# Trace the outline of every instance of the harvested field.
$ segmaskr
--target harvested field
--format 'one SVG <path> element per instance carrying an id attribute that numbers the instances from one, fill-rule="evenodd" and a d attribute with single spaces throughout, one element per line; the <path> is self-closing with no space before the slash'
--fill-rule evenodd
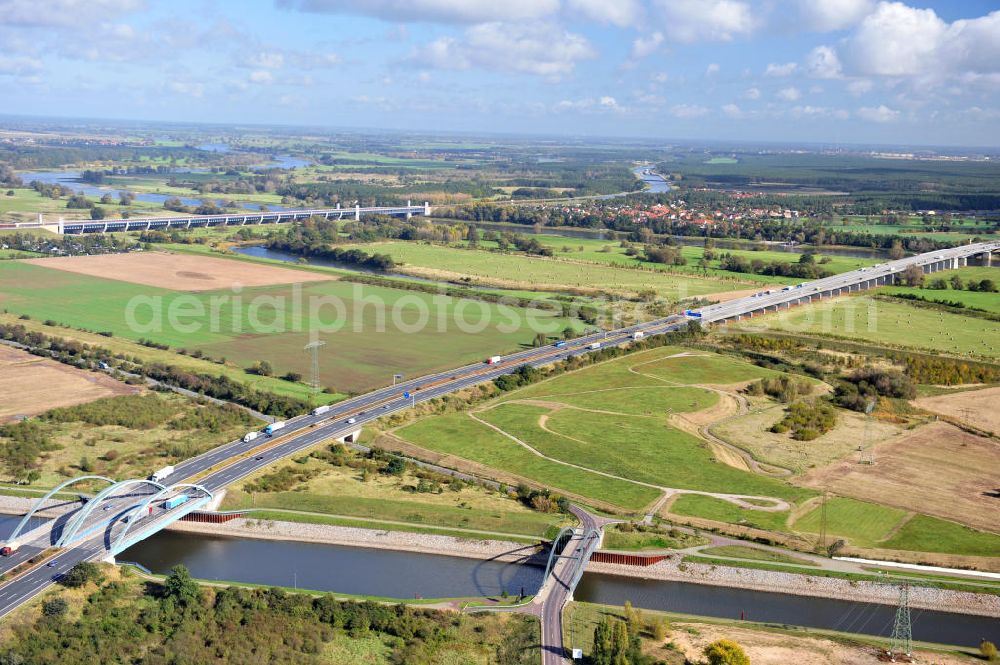
<path id="1" fill-rule="evenodd" d="M 231 288 L 235 286 L 252 287 L 329 280 L 332 276 L 281 267 L 203 256 L 162 252 L 153 252 L 31 259 L 23 262 L 45 267 L 80 274 L 181 291 L 205 291 Z"/>
<path id="2" fill-rule="evenodd" d="M 985 431 L 1000 435 L 1000 411 L 997 407 L 1000 403 L 1000 387 L 983 389 L 916 399 L 913 403 L 920 408 L 957 419 Z"/>
<path id="3" fill-rule="evenodd" d="M 91 401 L 99 398 L 138 392 L 138 388 L 124 384 L 104 375 L 78 369 L 47 359 L 43 359 L 23 351 L 5 346 L 0 346 L 0 375 L 4 379 L 0 387 L 0 423 L 9 422 L 21 416 L 32 416 L 56 407 L 75 405 Z"/>
<path id="4" fill-rule="evenodd" d="M 867 427 L 863 415 L 838 409 L 838 420 L 835 428 L 813 441 L 796 441 L 788 434 L 771 433 L 768 429 L 785 415 L 785 405 L 778 404 L 749 414 L 735 417 L 711 427 L 712 433 L 724 440 L 749 452 L 759 460 L 801 473 L 815 467 L 823 467 L 841 460 L 857 461 L 857 448 L 865 440 L 866 428 L 872 441 L 879 442 L 901 433 L 900 427 L 876 419 Z"/>
<path id="5" fill-rule="evenodd" d="M 995 470 L 1000 469 L 1000 446 L 996 441 L 973 435 L 944 422 L 936 422 L 875 446 L 875 467 L 859 465 L 853 457 L 809 472 L 799 482 L 805 486 L 828 490 L 837 494 L 935 516 L 993 532 L 1000 530 L 1000 498 L 989 494 L 999 489 Z"/>
<path id="6" fill-rule="evenodd" d="M 675 622 L 672 640 L 677 649 L 694 662 L 700 662 L 704 647 L 718 639 L 730 639 L 741 645 L 754 665 L 785 665 L 789 663 L 808 663 L 812 665 L 866 665 L 879 662 L 875 654 L 875 647 L 812 635 L 793 635 L 773 630 L 746 628 L 739 626 Z M 969 658 L 955 654 L 947 654 L 916 649 L 914 653 L 917 662 L 944 665 L 959 665 L 973 662 Z"/>

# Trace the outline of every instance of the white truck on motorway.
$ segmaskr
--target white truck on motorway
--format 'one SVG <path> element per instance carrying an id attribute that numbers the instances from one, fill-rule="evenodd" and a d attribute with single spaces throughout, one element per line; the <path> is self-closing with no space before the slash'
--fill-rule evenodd
<path id="1" fill-rule="evenodd" d="M 268 437 L 273 436 L 274 432 L 283 428 L 287 425 L 284 421 L 277 421 L 268 425 L 264 428 L 264 432 Z"/>
<path id="2" fill-rule="evenodd" d="M 247 443 L 256 439 L 260 436 L 260 431 L 253 431 L 246 433 L 242 439 L 243 443 Z"/>
<path id="3" fill-rule="evenodd" d="M 174 473 L 176 467 L 172 466 L 167 466 L 160 469 L 151 474 L 148 479 L 154 482 L 159 482 Z"/>
<path id="4" fill-rule="evenodd" d="M 644 336 L 644 332 L 642 331 L 634 331 L 631 337 L 633 340 L 637 340 L 643 338 Z"/>
<path id="5" fill-rule="evenodd" d="M 594 350 L 598 349 L 602 346 L 600 342 L 594 342 L 589 345 L 589 349 Z"/>
<path id="6" fill-rule="evenodd" d="M 490 356 L 485 362 L 489 365 L 495 365 L 500 363 L 501 361 L 501 356 Z"/>
<path id="7" fill-rule="evenodd" d="M 330 405 L 322 405 L 315 408 L 311 411 L 311 415 L 315 416 L 320 415 L 330 410 Z"/>

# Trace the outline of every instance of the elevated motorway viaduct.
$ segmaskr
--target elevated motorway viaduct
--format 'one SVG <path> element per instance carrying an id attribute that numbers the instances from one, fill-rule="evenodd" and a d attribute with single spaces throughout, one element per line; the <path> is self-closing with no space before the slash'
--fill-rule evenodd
<path id="1" fill-rule="evenodd" d="M 991 265 L 992 252 L 1000 251 L 1000 241 L 965 245 L 913 256 L 793 286 L 772 289 L 747 297 L 705 307 L 697 311 L 697 317 L 704 323 L 728 323 L 818 300 L 842 295 L 879 286 L 897 283 L 909 267 L 916 266 L 925 274 L 966 266 L 971 262 L 986 266 Z"/>
<path id="2" fill-rule="evenodd" d="M 630 344 L 637 332 L 649 336 L 678 330 L 693 319 L 706 323 L 724 323 L 820 298 L 830 297 L 892 282 L 912 264 L 927 272 L 960 266 L 977 256 L 988 266 L 991 252 L 1000 250 L 1000 242 L 972 244 L 924 254 L 759 295 L 708 306 L 685 315 L 676 315 L 611 331 L 591 334 L 567 342 L 565 346 L 536 348 L 504 356 L 499 364 L 488 365 L 477 363 L 399 383 L 339 403 L 323 414 L 301 416 L 289 420 L 278 436 L 250 441 L 235 440 L 177 465 L 173 474 L 159 481 L 163 486 L 194 482 L 210 495 L 273 463 L 326 440 L 353 436 L 365 422 L 411 407 L 417 403 L 514 372 L 522 365 L 539 366 L 609 346 Z M 144 491 L 108 495 L 104 500 L 109 509 L 93 510 L 75 532 L 83 535 L 43 563 L 0 585 L 0 618 L 41 591 L 79 561 L 98 560 L 120 553 L 114 548 L 123 525 L 118 517 L 129 515 L 157 489 L 151 487 Z M 0 573 L 4 574 L 58 540 L 71 515 L 32 532 L 15 554 L 0 561 Z M 160 505 L 145 515 L 132 515 L 138 519 L 132 528 L 136 538 L 148 537 L 179 516 L 181 509 L 167 510 Z"/>

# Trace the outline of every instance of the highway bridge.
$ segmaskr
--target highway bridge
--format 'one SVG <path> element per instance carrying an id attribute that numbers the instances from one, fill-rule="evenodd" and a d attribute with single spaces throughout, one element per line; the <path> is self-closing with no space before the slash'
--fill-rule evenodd
<path id="1" fill-rule="evenodd" d="M 99 560 L 114 556 L 131 544 L 153 534 L 190 511 L 208 504 L 221 489 L 267 466 L 327 440 L 353 438 L 365 423 L 410 407 L 421 402 L 511 373 L 523 365 L 540 366 L 606 347 L 631 344 L 637 337 L 656 335 L 678 330 L 693 320 L 721 324 L 762 313 L 891 283 L 912 264 L 927 273 L 976 261 L 989 265 L 992 252 L 1000 250 L 1000 242 L 970 244 L 933 252 L 716 305 L 615 330 L 585 335 L 560 345 L 529 349 L 505 356 L 496 364 L 477 363 L 403 382 L 340 402 L 323 414 L 294 417 L 274 438 L 230 442 L 177 465 L 173 474 L 155 483 L 136 479 L 122 483 L 102 478 L 109 486 L 77 510 L 19 537 L 22 547 L 0 562 L 0 572 L 5 574 L 49 547 L 61 547 L 52 557 L 0 585 L 0 618 L 44 589 L 79 561 Z M 557 569 L 562 580 L 577 581 L 590 554 L 585 554 L 576 568 L 564 561 Z M 575 547 L 590 548 L 593 538 L 592 528 L 585 527 L 577 536 Z M 183 491 L 194 499 L 174 508 L 167 508 L 166 499 Z M 571 595 L 574 581 L 548 601 L 560 607 Z M 553 641 L 556 634 L 543 617 L 543 629 Z M 550 643 L 553 659 L 558 650 Z"/>
<path id="2" fill-rule="evenodd" d="M 409 200 L 405 206 L 352 207 L 342 208 L 304 209 L 262 212 L 244 212 L 229 214 L 177 216 L 173 217 L 138 217 L 123 219 L 63 221 L 54 224 L 41 222 L 17 225 L 17 228 L 42 228 L 62 234 L 77 234 L 159 230 L 181 230 L 194 228 L 285 223 L 317 217 L 339 220 L 346 219 L 360 220 L 363 216 L 384 215 L 410 218 L 414 215 L 430 216 L 432 207 L 426 202 L 422 205 L 411 205 Z"/>
<path id="3" fill-rule="evenodd" d="M 1000 251 L 999 242 L 972 243 L 904 258 L 873 266 L 793 286 L 777 287 L 746 297 L 708 306 L 697 311 L 698 317 L 705 324 L 734 322 L 798 305 L 885 285 L 896 284 L 909 267 L 916 266 L 925 274 L 977 264 L 985 266 L 991 266 L 992 252 Z"/>

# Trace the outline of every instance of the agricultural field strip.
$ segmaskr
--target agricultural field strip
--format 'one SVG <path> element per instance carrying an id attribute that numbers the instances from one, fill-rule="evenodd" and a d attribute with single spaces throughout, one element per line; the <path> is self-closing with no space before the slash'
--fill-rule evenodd
<path id="1" fill-rule="evenodd" d="M 178 348 L 194 348 L 213 357 L 223 357 L 249 367 L 256 359 L 267 359 L 282 373 L 291 369 L 304 376 L 308 371 L 308 359 L 301 350 L 309 335 L 305 331 L 317 319 L 304 310 L 291 321 L 276 346 L 274 334 L 240 335 L 231 331 L 245 329 L 246 310 L 238 308 L 231 298 L 216 307 L 218 326 L 210 320 L 193 335 L 165 329 L 159 332 L 137 334 L 120 314 L 136 294 L 160 299 L 165 308 L 179 298 L 199 298 L 205 312 L 212 312 L 214 291 L 187 294 L 156 287 L 140 287 L 116 280 L 83 276 L 18 262 L 0 263 L 0 281 L 5 293 L 0 299 L 8 310 L 43 320 L 54 319 L 75 327 L 108 332 L 137 341 L 144 336 Z M 462 311 L 463 320 L 476 325 L 485 320 L 505 321 L 517 314 L 520 326 L 511 333 L 492 325 L 478 334 L 468 334 L 452 323 L 443 334 L 433 324 L 415 335 L 386 325 L 389 335 L 338 334 L 337 366 L 324 363 L 322 381 L 342 389 L 362 390 L 374 386 L 399 369 L 415 374 L 442 369 L 453 364 L 457 352 L 461 362 L 470 362 L 498 349 L 511 349 L 524 343 L 525 325 L 535 321 L 558 332 L 568 325 L 580 327 L 570 319 L 538 310 L 527 310 L 488 303 L 478 310 Z M 243 290 L 244 303 L 258 294 L 293 301 L 297 287 L 303 297 L 339 297 L 349 313 L 357 308 L 358 314 L 340 333 L 371 330 L 379 324 L 379 313 L 361 299 L 380 297 L 388 308 L 398 307 L 405 322 L 419 315 L 419 308 L 412 301 L 415 297 L 430 308 L 445 307 L 437 314 L 458 316 L 463 301 L 449 297 L 442 303 L 435 296 L 384 287 L 362 286 L 335 280 L 309 282 L 300 287 L 281 285 Z M 387 348 L 396 350 L 397 368 L 385 369 Z M 293 317 L 297 314 L 293 306 L 287 313 Z M 236 271 L 245 264 L 232 262 Z M 307 281 L 314 274 L 302 272 Z M 447 337 L 452 344 L 440 343 Z"/>

